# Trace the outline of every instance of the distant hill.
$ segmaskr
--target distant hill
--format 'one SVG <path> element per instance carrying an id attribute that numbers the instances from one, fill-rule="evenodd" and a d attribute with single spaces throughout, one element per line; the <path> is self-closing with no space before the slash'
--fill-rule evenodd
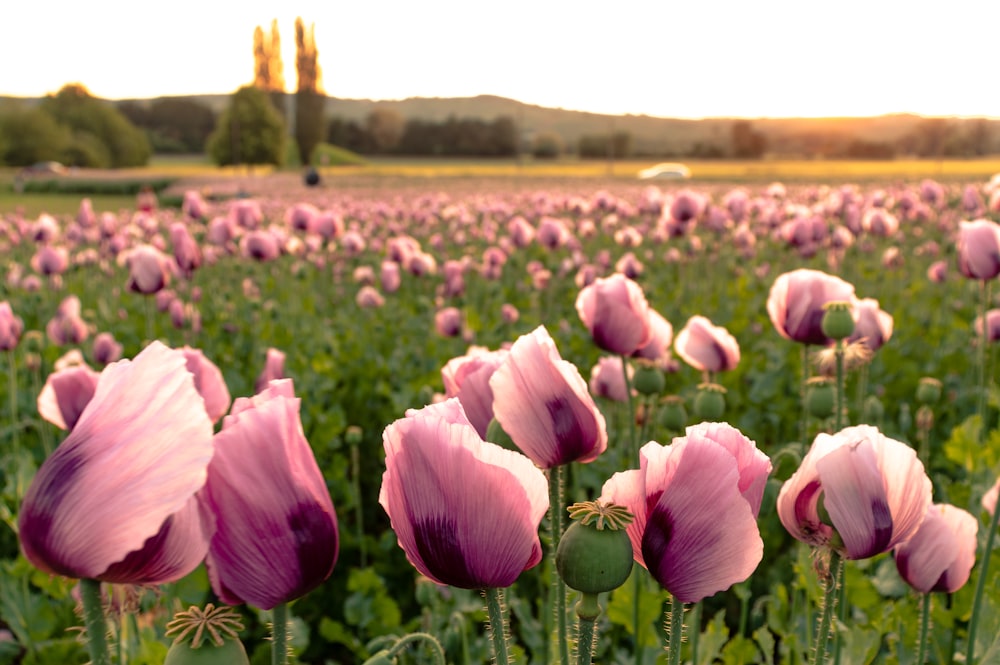
<path id="1" fill-rule="evenodd" d="M 750 122 L 754 130 L 766 136 L 769 154 L 806 154 L 819 156 L 830 154 L 831 146 L 843 146 L 853 141 L 894 145 L 897 151 L 906 152 L 907 138 L 915 135 L 929 118 L 912 114 L 900 114 L 861 118 L 762 118 L 758 119 L 714 118 L 695 120 L 636 115 L 617 116 L 537 106 L 498 96 L 481 95 L 467 98 L 433 98 L 417 97 L 400 100 L 382 100 L 327 98 L 325 114 L 361 123 L 375 107 L 395 110 L 404 118 L 440 122 L 451 116 L 491 121 L 500 116 L 510 116 L 517 122 L 526 136 L 544 132 L 558 134 L 567 145 L 576 145 L 581 136 L 625 132 L 632 136 L 634 153 L 641 155 L 690 155 L 705 147 L 729 148 L 733 124 L 741 120 Z M 972 125 L 980 123 L 977 153 L 1000 154 L 1000 119 L 956 119 L 948 118 L 952 136 L 972 136 Z M 185 98 L 204 103 L 218 113 L 226 107 L 230 95 L 192 95 Z M 33 103 L 38 100 L 0 97 L 0 113 L 6 104 Z M 294 95 L 288 94 L 288 109 L 292 108 Z M 153 100 L 116 100 L 120 101 L 148 102 Z"/>

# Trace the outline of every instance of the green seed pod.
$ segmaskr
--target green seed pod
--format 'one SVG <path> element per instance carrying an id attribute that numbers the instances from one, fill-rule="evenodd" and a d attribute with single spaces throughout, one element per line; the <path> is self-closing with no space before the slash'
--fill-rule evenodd
<path id="1" fill-rule="evenodd" d="M 632 521 L 632 516 L 624 507 L 596 502 L 577 503 L 569 508 L 571 516 L 579 520 L 572 523 L 561 536 L 556 552 L 556 565 L 558 573 L 568 587 L 586 594 L 595 594 L 611 591 L 621 586 L 628 579 L 633 563 L 633 554 L 630 540 L 624 528 Z"/>
<path id="2" fill-rule="evenodd" d="M 942 391 L 942 383 L 938 379 L 930 377 L 922 377 L 919 382 L 916 394 L 917 401 L 921 404 L 934 404 L 940 399 Z"/>
<path id="3" fill-rule="evenodd" d="M 682 398 L 676 395 L 672 395 L 664 398 L 660 404 L 660 423 L 666 428 L 672 431 L 683 431 L 687 424 L 687 413 L 684 407 L 684 403 Z"/>
<path id="4" fill-rule="evenodd" d="M 882 403 L 876 395 L 870 395 L 864 402 L 863 414 L 865 423 L 873 425 L 879 425 L 884 418 L 885 409 Z"/>
<path id="5" fill-rule="evenodd" d="M 847 339 L 854 332 L 855 324 L 850 303 L 841 301 L 828 302 L 824 307 L 825 312 L 821 322 L 821 327 L 823 334 L 832 339 L 837 340 Z"/>
<path id="6" fill-rule="evenodd" d="M 695 398 L 693 406 L 696 418 L 702 421 L 717 421 L 722 418 L 725 411 L 725 397 L 726 389 L 720 385 L 714 384 L 700 384 L 698 387 L 698 392 Z"/>
<path id="7" fill-rule="evenodd" d="M 242 629 L 240 617 L 228 607 L 216 607 L 209 603 L 205 608 L 191 607 L 186 611 L 178 613 L 167 626 L 166 635 L 176 637 L 165 658 L 164 665 L 249 665 L 249 659 L 242 643 L 238 637 L 238 631 Z"/>
<path id="8" fill-rule="evenodd" d="M 633 385 L 638 392 L 643 395 L 656 395 L 662 392 L 665 386 L 665 379 L 662 371 L 654 365 L 643 363 L 638 366 L 632 381 Z"/>
<path id="9" fill-rule="evenodd" d="M 824 419 L 833 415 L 835 410 L 835 392 L 833 383 L 825 377 L 814 377 L 807 382 L 806 393 L 805 397 L 807 410 L 810 415 L 817 418 Z"/>
<path id="10" fill-rule="evenodd" d="M 357 445 L 361 443 L 363 436 L 363 431 L 359 426 L 351 425 L 346 428 L 345 433 L 345 440 L 350 445 Z"/>

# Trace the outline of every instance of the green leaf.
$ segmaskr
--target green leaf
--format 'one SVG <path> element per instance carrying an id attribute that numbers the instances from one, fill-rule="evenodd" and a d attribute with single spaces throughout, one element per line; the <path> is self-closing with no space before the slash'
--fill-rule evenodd
<path id="1" fill-rule="evenodd" d="M 652 581 L 645 569 L 640 566 L 634 566 L 629 580 L 611 594 L 607 610 L 608 617 L 611 622 L 624 627 L 629 634 L 637 637 L 637 642 L 641 647 L 658 645 L 660 640 L 655 624 L 663 617 L 663 607 L 670 595 L 663 589 L 652 590 Z M 639 580 L 638 631 L 634 617 L 634 604 L 637 575 Z"/>

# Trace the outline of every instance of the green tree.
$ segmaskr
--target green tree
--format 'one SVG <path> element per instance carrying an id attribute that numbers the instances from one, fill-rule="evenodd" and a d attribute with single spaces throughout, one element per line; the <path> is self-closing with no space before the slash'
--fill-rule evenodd
<path id="1" fill-rule="evenodd" d="M 270 32 L 266 34 L 260 26 L 256 27 L 254 33 L 254 86 L 268 93 L 271 102 L 277 111 L 281 114 L 283 121 L 286 117 L 284 68 L 281 52 L 280 36 L 277 19 L 273 19 L 271 25 Z"/>
<path id="2" fill-rule="evenodd" d="M 366 118 L 366 129 L 371 139 L 375 152 L 384 153 L 391 152 L 400 143 L 405 125 L 402 115 L 393 109 L 384 107 L 375 107 Z"/>
<path id="3" fill-rule="evenodd" d="M 61 126 L 49 113 L 38 107 L 11 110 L 0 117 L 0 162 L 12 166 L 27 166 L 40 161 L 60 161 L 64 159 L 64 154 L 72 139 L 70 132 L 65 126 Z"/>
<path id="4" fill-rule="evenodd" d="M 244 164 L 250 165 L 263 164 L 282 165 L 284 156 L 285 127 L 281 116 L 270 103 L 266 92 L 252 86 L 243 86 L 233 94 L 228 107 L 221 116 L 207 144 L 208 153 L 215 163 L 221 166 Z"/>
<path id="5" fill-rule="evenodd" d="M 295 22 L 297 83 L 295 102 L 295 139 L 303 165 L 310 163 L 313 149 L 323 140 L 325 96 L 322 92 L 320 82 L 320 71 L 313 24 L 307 31 L 300 16 Z"/>
<path id="6" fill-rule="evenodd" d="M 760 159 L 767 150 L 767 139 L 764 134 L 754 129 L 751 122 L 742 120 L 734 122 L 731 128 L 731 145 L 733 157 L 740 159 Z"/>
<path id="7" fill-rule="evenodd" d="M 95 98 L 80 84 L 65 85 L 56 95 L 50 95 L 42 100 L 40 107 L 51 115 L 58 123 L 68 127 L 77 143 L 88 147 L 83 150 L 74 150 L 67 162 L 81 166 L 110 167 L 114 168 L 140 166 L 147 163 L 152 151 L 148 140 L 142 130 L 136 127 L 119 111 L 111 103 Z M 98 153 L 106 153 L 106 158 L 93 161 Z M 97 149 L 97 144 L 103 145 L 104 150 Z"/>

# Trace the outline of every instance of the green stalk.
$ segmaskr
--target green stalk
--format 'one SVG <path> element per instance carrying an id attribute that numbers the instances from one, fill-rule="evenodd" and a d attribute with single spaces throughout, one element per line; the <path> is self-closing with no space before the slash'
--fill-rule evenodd
<path id="1" fill-rule="evenodd" d="M 8 364 L 8 369 L 9 387 L 8 385 L 10 419 L 12 439 L 12 449 L 15 459 L 19 457 L 20 453 L 20 447 L 18 413 L 17 373 L 15 353 L 13 349 L 7 350 Z"/>
<path id="2" fill-rule="evenodd" d="M 678 601 L 677 597 L 671 594 L 671 606 L 668 612 L 668 633 L 667 637 L 668 641 L 667 651 L 668 665 L 680 665 L 681 661 L 681 654 L 683 639 L 683 618 L 684 610 L 683 603 Z"/>
<path id="3" fill-rule="evenodd" d="M 832 618 L 837 603 L 838 589 L 841 582 L 838 576 L 840 568 L 840 557 L 838 553 L 831 550 L 830 554 L 829 569 L 830 578 L 827 582 L 824 597 L 822 615 L 816 637 L 812 663 L 818 665 L 827 662 L 827 651 L 830 643 Z"/>
<path id="4" fill-rule="evenodd" d="M 931 603 L 931 597 L 930 593 L 924 593 L 922 597 L 921 610 L 921 625 L 918 649 L 917 665 L 922 665 L 926 663 L 927 655 L 927 639 L 930 621 Z"/>
<path id="5" fill-rule="evenodd" d="M 800 437 L 803 455 L 808 448 L 807 440 L 808 436 L 808 427 L 809 413 L 806 401 L 806 392 L 808 380 L 810 378 L 809 363 L 809 345 L 805 343 L 802 347 L 802 376 L 800 386 L 800 402 L 801 406 L 800 431 Z"/>
<path id="6" fill-rule="evenodd" d="M 835 354 L 836 364 L 836 383 L 835 402 L 836 406 L 835 419 L 835 432 L 840 432 L 843 427 L 843 420 L 846 401 L 845 396 L 844 369 L 844 340 L 839 338 L 836 342 Z"/>
<path id="7" fill-rule="evenodd" d="M 287 604 L 283 602 L 275 606 L 272 611 L 272 653 L 271 661 L 272 665 L 287 665 L 288 661 L 288 619 Z"/>
<path id="8" fill-rule="evenodd" d="M 385 656 L 390 660 L 394 660 L 399 653 L 411 643 L 421 641 L 428 645 L 433 655 L 433 659 L 436 665 L 446 665 L 446 660 L 444 651 L 440 643 L 433 635 L 422 632 L 408 634 L 398 640 L 388 652 Z"/>
<path id="9" fill-rule="evenodd" d="M 581 599 L 576 605 L 578 621 L 577 665 L 591 665 L 593 658 L 593 649 L 595 642 L 595 634 L 596 622 L 602 611 L 598 601 L 598 594 L 583 593 Z"/>
<path id="10" fill-rule="evenodd" d="M 101 595 L 101 581 L 90 579 L 81 579 L 80 586 L 84 618 L 87 635 L 88 650 L 92 665 L 111 665 L 111 659 L 106 638 L 107 628 Z"/>
<path id="11" fill-rule="evenodd" d="M 640 628 L 639 624 L 640 604 L 639 599 L 642 591 L 641 570 L 640 566 L 634 566 L 632 573 L 634 581 L 633 586 L 633 603 L 632 612 L 633 626 L 635 633 L 634 637 L 635 643 L 635 652 L 634 661 L 635 665 L 642 665 L 643 657 L 643 651 L 640 639 Z"/>
<path id="12" fill-rule="evenodd" d="M 836 614 L 838 621 L 842 624 L 846 623 L 847 594 L 846 575 L 846 560 L 840 557 L 837 574 L 838 588 L 838 598 L 836 610 Z M 841 661 L 841 647 L 842 645 L 839 634 L 834 634 L 833 640 L 834 650 L 834 665 L 840 665 Z"/>
<path id="13" fill-rule="evenodd" d="M 626 389 L 628 418 L 629 420 L 630 452 L 629 463 L 624 466 L 629 469 L 629 464 L 638 464 L 639 455 L 638 450 L 639 444 L 635 424 L 635 413 L 632 395 L 632 388 L 628 373 L 628 358 L 623 354 L 621 354 L 623 376 Z"/>
<path id="14" fill-rule="evenodd" d="M 355 514 L 356 528 L 359 550 L 360 567 L 363 568 L 367 567 L 366 558 L 366 547 L 364 537 L 363 516 L 361 486 L 360 473 L 361 475 L 359 451 L 357 444 L 351 444 L 351 451 L 352 489 L 353 490 L 355 502 Z"/>
<path id="15" fill-rule="evenodd" d="M 981 559 L 981 564 L 969 623 L 967 643 L 966 663 L 974 663 L 975 641 L 982 599 L 985 587 L 989 559 L 994 545 L 996 532 L 1000 518 L 1000 504 L 994 511 L 991 519 L 984 552 Z"/>
<path id="16" fill-rule="evenodd" d="M 700 632 L 702 601 L 695 603 L 692 609 L 692 620 L 689 624 L 693 627 L 690 632 L 689 641 L 691 654 L 691 662 L 698 663 L 698 644 Z"/>
<path id="17" fill-rule="evenodd" d="M 981 326 L 978 354 L 978 374 L 979 386 L 977 411 L 980 417 L 979 439 L 981 444 L 985 440 L 987 428 L 986 416 L 987 394 L 986 360 L 987 356 L 988 332 L 986 315 L 989 298 L 989 281 L 981 280 L 979 311 Z"/>
<path id="18" fill-rule="evenodd" d="M 492 639 L 495 665 L 508 665 L 510 661 L 508 653 L 506 623 L 504 619 L 502 589 L 488 588 L 484 590 L 487 602 L 488 628 Z"/>
<path id="19" fill-rule="evenodd" d="M 153 300 L 153 296 L 143 296 L 145 308 L 145 335 L 147 344 L 154 340 L 154 327 Z"/>
<path id="20" fill-rule="evenodd" d="M 561 464 L 550 468 L 549 492 L 550 496 L 549 518 L 550 538 L 550 557 L 552 572 L 556 571 L 556 550 L 564 529 L 564 493 L 563 470 Z M 555 599 L 554 607 L 559 661 L 561 665 L 569 665 L 569 648 L 567 635 L 568 627 L 566 612 L 566 586 L 560 575 L 554 574 L 554 582 L 552 589 Z"/>

